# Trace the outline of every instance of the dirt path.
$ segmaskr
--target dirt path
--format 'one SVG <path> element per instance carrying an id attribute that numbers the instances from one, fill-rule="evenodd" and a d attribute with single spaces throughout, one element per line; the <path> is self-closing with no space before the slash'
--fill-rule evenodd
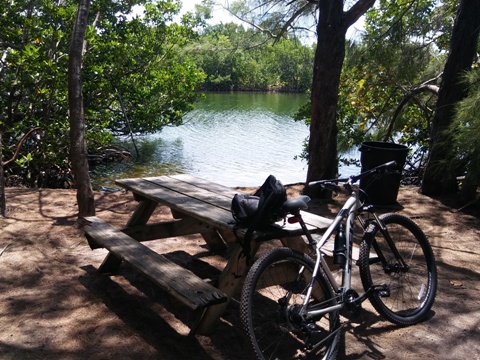
<path id="1" fill-rule="evenodd" d="M 239 324 L 238 303 L 233 302 L 215 333 L 210 336 L 188 336 L 189 313 L 182 309 L 151 283 L 138 276 L 126 266 L 122 266 L 118 275 L 108 277 L 97 274 L 96 270 L 106 254 L 104 250 L 90 250 L 81 232 L 74 226 L 76 218 L 75 192 L 68 190 L 35 190 L 12 188 L 6 190 L 10 217 L 0 219 L 0 359 L 186 359 L 237 360 L 250 358 Z M 399 328 L 381 320 L 366 303 L 361 317 L 349 326 L 339 359 L 480 359 L 480 222 L 478 214 L 471 215 L 457 212 L 438 201 L 419 195 L 414 187 L 400 190 L 399 203 L 405 207 L 399 211 L 414 218 L 430 239 L 437 259 L 439 278 L 438 293 L 430 320 L 413 327 Z M 150 246 L 206 276 L 216 276 L 226 261 L 224 257 L 209 252 L 199 237 L 159 240 Z M 130 194 L 119 193 L 96 194 L 97 216 L 119 226 L 124 225 L 136 205 Z M 312 204 L 311 211 L 330 218 L 338 202 L 327 204 Z M 168 209 L 158 208 L 156 217 L 169 217 Z"/>

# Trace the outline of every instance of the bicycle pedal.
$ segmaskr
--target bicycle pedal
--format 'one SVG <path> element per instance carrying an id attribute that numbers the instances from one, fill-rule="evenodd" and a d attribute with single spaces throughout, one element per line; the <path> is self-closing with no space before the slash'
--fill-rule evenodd
<path id="1" fill-rule="evenodd" d="M 380 297 L 390 297 L 390 291 L 387 285 L 385 284 L 381 284 L 383 285 L 377 285 L 373 287 L 373 291 L 377 293 Z"/>
<path id="2" fill-rule="evenodd" d="M 317 325 L 314 323 L 307 323 L 309 324 L 305 324 L 305 329 L 309 331 L 307 332 L 321 332 L 321 328 Z"/>

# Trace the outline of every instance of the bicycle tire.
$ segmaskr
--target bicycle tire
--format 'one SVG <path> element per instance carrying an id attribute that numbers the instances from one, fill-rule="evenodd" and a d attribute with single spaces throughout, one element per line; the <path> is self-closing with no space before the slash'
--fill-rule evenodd
<path id="1" fill-rule="evenodd" d="M 240 309 L 241 320 L 250 345 L 257 359 L 261 360 L 278 359 L 318 359 L 331 360 L 335 359 L 340 337 L 339 312 L 333 311 L 310 321 L 302 321 L 297 311 L 303 302 L 305 292 L 315 264 L 314 260 L 302 252 L 289 248 L 276 248 L 260 258 L 253 264 L 246 277 L 241 296 Z M 336 300 L 331 286 L 322 271 L 316 278 L 312 299 L 308 307 L 317 309 L 336 304 Z M 321 345 L 317 344 L 324 339 Z"/>
<path id="2" fill-rule="evenodd" d="M 386 241 L 385 236 L 376 222 L 371 223 L 364 235 L 361 245 L 359 259 L 361 281 L 366 292 L 372 286 L 386 284 L 390 293 L 383 293 L 376 291 L 370 293 L 369 300 L 377 312 L 390 322 L 403 326 L 412 325 L 422 321 L 427 317 L 434 302 L 437 288 L 437 272 L 434 254 L 426 236 L 416 223 L 406 216 L 394 213 L 380 215 L 380 219 L 385 225 L 396 247 L 408 266 L 407 270 L 402 270 Z M 375 249 L 376 245 L 387 261 L 382 260 Z"/>

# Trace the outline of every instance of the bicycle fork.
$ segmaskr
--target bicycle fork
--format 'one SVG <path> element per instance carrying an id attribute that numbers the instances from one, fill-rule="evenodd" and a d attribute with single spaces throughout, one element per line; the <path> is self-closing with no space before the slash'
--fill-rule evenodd
<path id="1" fill-rule="evenodd" d="M 367 212 L 373 216 L 373 220 L 378 227 L 394 257 L 399 265 L 400 266 L 396 266 L 396 271 L 408 272 L 409 267 L 399 252 L 385 224 L 379 217 L 375 211 L 373 205 L 369 205 L 362 208 L 361 212 Z M 395 269 L 390 269 L 387 261 L 379 246 L 375 237 L 370 238 L 372 239 L 367 239 L 367 241 L 371 241 L 372 246 L 376 253 L 378 258 L 377 261 L 381 261 L 383 265 L 385 272 L 387 273 L 395 271 Z M 357 216 L 363 228 L 366 230 L 368 224 L 359 216 Z M 365 236 L 368 236 L 368 233 L 365 233 Z"/>

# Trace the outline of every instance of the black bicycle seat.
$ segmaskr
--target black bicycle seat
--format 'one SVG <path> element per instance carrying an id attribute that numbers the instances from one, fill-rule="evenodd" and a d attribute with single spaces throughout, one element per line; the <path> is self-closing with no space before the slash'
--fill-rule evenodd
<path id="1" fill-rule="evenodd" d="M 304 195 L 288 200 L 283 204 L 284 211 L 285 210 L 288 212 L 290 212 L 301 209 L 307 209 L 308 207 L 307 203 L 311 200 L 309 196 L 305 195 Z"/>

